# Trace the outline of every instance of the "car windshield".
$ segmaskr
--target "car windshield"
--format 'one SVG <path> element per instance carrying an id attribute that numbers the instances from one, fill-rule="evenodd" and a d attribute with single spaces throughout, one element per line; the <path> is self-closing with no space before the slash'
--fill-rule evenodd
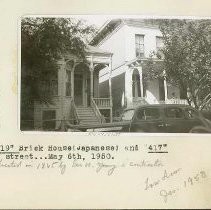
<path id="1" fill-rule="evenodd" d="M 130 109 L 132 110 L 127 110 L 123 112 L 121 119 L 123 121 L 132 120 L 134 113 L 134 109 Z"/>

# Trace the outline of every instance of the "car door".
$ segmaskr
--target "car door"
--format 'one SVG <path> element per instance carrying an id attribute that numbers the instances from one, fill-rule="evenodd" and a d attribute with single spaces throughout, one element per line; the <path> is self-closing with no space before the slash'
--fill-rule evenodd
<path id="1" fill-rule="evenodd" d="M 162 110 L 158 107 L 142 107 L 138 109 L 137 109 L 134 115 L 134 117 L 131 124 L 131 127 L 130 131 L 133 132 L 148 132 L 157 133 L 161 133 L 165 132 L 165 128 L 163 118 Z"/>
<path id="2" fill-rule="evenodd" d="M 190 107 L 188 107 L 184 109 L 185 116 L 186 122 L 186 128 L 188 133 L 193 127 L 198 126 L 204 126 L 204 124 L 202 120 L 201 121 L 202 116 L 200 116 L 199 112 L 196 110 Z"/>
<path id="3" fill-rule="evenodd" d="M 183 111 L 182 107 L 172 106 L 168 106 L 164 108 L 165 124 L 166 128 L 166 132 L 169 133 L 183 133 L 187 132 L 188 128 L 187 121 L 185 117 L 184 111 Z"/>

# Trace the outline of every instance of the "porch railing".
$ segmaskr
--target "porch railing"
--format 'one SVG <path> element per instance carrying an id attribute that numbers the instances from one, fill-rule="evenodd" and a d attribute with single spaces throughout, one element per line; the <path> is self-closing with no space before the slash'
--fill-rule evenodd
<path id="1" fill-rule="evenodd" d="M 186 99 L 180 99 L 174 98 L 176 99 L 170 99 L 158 101 L 154 101 L 154 103 L 163 104 L 181 104 L 188 105 L 188 103 Z M 147 102 L 147 100 L 143 97 L 137 97 L 135 98 L 134 96 L 133 101 L 133 105 L 144 105 L 150 103 L 148 104 L 153 104 L 153 102 L 149 103 L 151 102 Z"/>
<path id="2" fill-rule="evenodd" d="M 181 104 L 188 105 L 188 103 L 186 99 L 168 99 L 165 101 L 159 101 L 160 104 Z"/>
<path id="3" fill-rule="evenodd" d="M 71 110 L 72 110 L 77 124 L 79 124 L 79 120 L 76 110 L 76 106 L 73 98 L 71 98 Z"/>
<path id="4" fill-rule="evenodd" d="M 100 108 L 107 108 L 111 107 L 111 102 L 110 98 L 93 98 L 93 100 L 99 109 Z"/>
<path id="5" fill-rule="evenodd" d="M 95 113 L 95 114 L 99 120 L 101 122 L 99 123 L 104 123 L 105 121 L 105 119 L 101 114 L 96 103 L 95 102 L 94 98 L 91 98 L 91 105 Z"/>

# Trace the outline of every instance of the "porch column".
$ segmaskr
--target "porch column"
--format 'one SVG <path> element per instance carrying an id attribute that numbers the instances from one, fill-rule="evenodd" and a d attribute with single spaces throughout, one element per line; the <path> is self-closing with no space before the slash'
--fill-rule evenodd
<path id="1" fill-rule="evenodd" d="M 139 66 L 138 69 L 140 80 L 140 87 L 141 97 L 144 97 L 143 88 L 143 79 L 142 66 Z"/>
<path id="2" fill-rule="evenodd" d="M 112 85 L 111 81 L 112 75 L 112 56 L 110 56 L 109 71 L 109 91 L 110 105 L 110 122 L 114 121 L 113 120 L 113 116 L 112 107 L 113 107 L 112 100 Z"/>
<path id="3" fill-rule="evenodd" d="M 132 89 L 132 69 L 128 66 L 125 73 L 125 98 L 126 96 L 127 107 L 128 107 L 132 106 L 133 102 Z"/>
<path id="4" fill-rule="evenodd" d="M 168 92 L 167 91 L 167 87 L 166 74 L 165 70 L 163 71 L 164 79 L 164 89 L 165 97 L 165 101 L 167 101 L 168 97 L 167 96 Z"/>
<path id="5" fill-rule="evenodd" d="M 94 94 L 93 89 L 93 70 L 90 70 L 90 84 L 91 82 L 90 87 L 90 94 L 93 99 L 93 92 Z"/>
<path id="6" fill-rule="evenodd" d="M 90 67 L 89 65 L 90 75 L 90 97 L 93 98 L 93 74 L 94 70 L 93 57 L 91 59 Z"/>
<path id="7" fill-rule="evenodd" d="M 74 73 L 76 64 L 75 61 L 71 71 L 71 97 L 74 98 Z"/>
<path id="8" fill-rule="evenodd" d="M 60 108 L 61 106 L 60 114 L 58 115 L 61 121 L 61 129 L 64 130 L 64 124 L 65 116 L 64 105 L 66 86 L 65 88 L 66 71 L 65 66 L 66 64 L 64 59 L 61 59 L 58 63 L 59 67 L 58 78 L 58 89 L 60 101 Z"/>
<path id="9" fill-rule="evenodd" d="M 65 77 L 66 75 L 65 62 L 63 59 L 59 61 L 58 64 L 59 68 L 58 73 L 58 94 L 61 98 L 61 96 L 65 96 L 65 82 L 66 78 Z"/>

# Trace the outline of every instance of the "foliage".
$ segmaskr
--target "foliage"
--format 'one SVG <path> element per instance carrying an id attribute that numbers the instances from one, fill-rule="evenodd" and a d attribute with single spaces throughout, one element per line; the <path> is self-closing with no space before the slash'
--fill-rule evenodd
<path id="1" fill-rule="evenodd" d="M 89 37 L 96 29 L 92 26 L 87 26 L 85 22 L 73 19 L 67 18 L 23 18 L 21 24 L 21 98 L 22 112 L 28 106 L 32 106 L 34 99 L 44 102 L 49 103 L 51 98 L 49 94 L 40 88 L 40 81 L 42 80 L 48 82 L 53 77 L 57 77 L 58 64 L 58 60 L 67 53 L 72 54 L 82 59 L 85 59 L 86 42 Z"/>
<path id="2" fill-rule="evenodd" d="M 207 105 L 211 103 L 211 20 L 173 20 L 164 20 L 160 21 L 160 29 L 162 33 L 163 37 L 164 45 L 165 46 L 162 50 L 163 58 L 163 64 L 158 68 L 165 70 L 167 79 L 171 82 L 173 82 L 185 90 L 188 89 L 187 99 L 190 104 L 194 104 L 196 108 L 202 108 Z M 153 59 L 150 59 L 147 66 L 149 66 L 148 70 L 151 71 L 155 65 L 152 66 Z"/>
<path id="3" fill-rule="evenodd" d="M 96 29 L 92 26 L 86 26 L 84 22 L 66 18 L 23 18 L 21 24 L 21 130 L 30 130 L 34 127 L 33 123 L 34 111 L 33 109 L 35 100 L 48 104 L 51 103 L 52 95 L 51 96 L 52 91 L 51 81 L 53 78 L 57 84 L 58 66 L 58 61 L 67 54 L 72 54 L 85 61 L 86 44 L 89 37 Z M 47 84 L 48 88 L 43 88 L 42 83 Z M 58 90 L 58 83 L 57 88 Z"/>

